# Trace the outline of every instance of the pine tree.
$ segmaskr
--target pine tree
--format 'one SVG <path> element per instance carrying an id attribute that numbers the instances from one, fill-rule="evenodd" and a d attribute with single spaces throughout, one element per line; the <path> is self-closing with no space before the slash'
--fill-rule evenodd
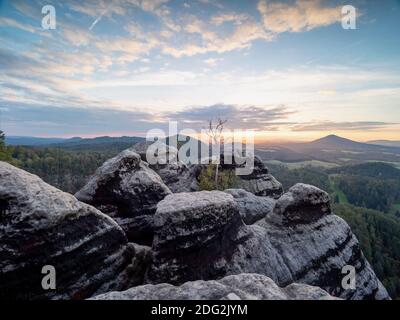
<path id="1" fill-rule="evenodd" d="M 12 162 L 12 160 L 11 153 L 8 147 L 6 146 L 5 141 L 5 136 L 4 132 L 0 130 L 0 161 Z"/>
<path id="2" fill-rule="evenodd" d="M 4 132 L 0 130 L 0 145 L 4 144 L 5 136 Z"/>
<path id="3" fill-rule="evenodd" d="M 5 153 L 5 136 L 3 132 L 3 131 L 0 130 L 0 160 L 3 153 Z"/>

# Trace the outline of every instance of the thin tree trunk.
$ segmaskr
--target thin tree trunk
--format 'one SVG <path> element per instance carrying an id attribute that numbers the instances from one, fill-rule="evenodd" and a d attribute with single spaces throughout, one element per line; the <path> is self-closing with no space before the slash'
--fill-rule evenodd
<path id="1" fill-rule="evenodd" d="M 216 190 L 218 190 L 218 179 L 219 169 L 219 165 L 217 162 L 216 166 L 215 177 L 215 182 Z"/>

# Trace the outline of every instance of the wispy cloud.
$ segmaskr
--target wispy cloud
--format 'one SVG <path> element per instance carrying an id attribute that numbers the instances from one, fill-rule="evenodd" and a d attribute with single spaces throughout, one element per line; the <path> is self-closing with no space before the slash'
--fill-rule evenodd
<path id="1" fill-rule="evenodd" d="M 249 16 L 246 14 L 240 14 L 233 12 L 229 12 L 231 13 L 224 13 L 217 15 L 213 16 L 211 19 L 211 23 L 218 26 L 223 24 L 224 23 L 229 22 L 233 22 L 236 24 L 240 24 L 249 19 Z"/>
<path id="2" fill-rule="evenodd" d="M 224 60 L 223 58 L 209 58 L 205 60 L 204 59 L 204 63 L 211 67 L 215 67 L 218 63 Z"/>
<path id="3" fill-rule="evenodd" d="M 0 24 L 1 26 L 5 26 L 17 28 L 31 33 L 34 33 L 38 30 L 28 24 L 24 24 L 13 19 L 5 17 L 0 17 Z"/>
<path id="4" fill-rule="evenodd" d="M 330 25 L 341 20 L 341 6 L 330 7 L 322 5 L 323 1 L 321 0 L 296 0 L 294 4 L 272 2 L 264 0 L 260 0 L 257 7 L 262 17 L 264 26 L 267 30 L 275 33 L 290 32 L 296 32 L 307 31 L 318 27 Z"/>
<path id="5" fill-rule="evenodd" d="M 341 12 L 339 4 L 320 0 L 269 1 L 261 0 L 244 2 L 240 6 L 231 1 L 198 0 L 189 3 L 161 0 L 107 0 L 54 2 L 57 12 L 57 30 L 45 31 L 40 28 L 42 0 L 28 1 L 15 0 L 6 8 L 13 8 L 0 19 L 0 24 L 6 31 L 0 37 L 5 44 L 0 51 L 0 102 L 2 107 L 10 109 L 16 105 L 55 108 L 61 113 L 63 108 L 87 109 L 94 113 L 98 110 L 115 110 L 134 114 L 138 110 L 151 110 L 154 119 L 165 121 L 175 119 L 199 125 L 209 117 L 219 114 L 229 116 L 232 126 L 262 130 L 321 130 L 327 128 L 346 130 L 383 130 L 400 119 L 397 108 L 400 97 L 400 81 L 398 61 L 384 58 L 393 54 L 396 42 L 380 42 L 378 59 L 375 45 L 381 36 L 363 30 L 364 37 L 368 33 L 368 42 L 357 38 L 359 31 L 347 34 L 357 40 L 341 47 L 337 34 L 314 29 L 338 23 Z M 343 52 L 364 54 L 364 63 L 351 63 Z M 143 125 L 143 116 L 137 116 L 138 122 Z M 93 119 L 81 112 L 82 119 Z M 345 113 L 347 123 L 341 122 Z M 321 38 L 326 47 L 321 48 Z M 287 107 L 264 107 L 282 105 Z M 355 121 L 359 119 L 375 121 Z M 194 105 L 203 106 L 187 108 Z"/>
<path id="6" fill-rule="evenodd" d="M 2 111 L 2 126 L 6 132 L 11 132 L 18 135 L 64 135 L 68 136 L 85 135 L 100 135 L 107 133 L 138 135 L 144 136 L 147 130 L 155 127 L 154 115 L 141 111 L 129 111 L 117 110 L 110 108 L 104 108 L 90 109 L 64 106 L 63 108 L 59 108 L 52 106 L 48 106 L 17 103 L 19 104 L 10 104 L 8 109 Z"/>
<path id="7" fill-rule="evenodd" d="M 169 118 L 169 119 L 183 124 L 190 125 L 191 128 L 201 129 L 205 126 L 209 120 L 220 118 L 228 120 L 227 126 L 233 129 L 262 130 L 269 130 L 279 125 L 288 124 L 286 123 L 276 122 L 279 121 L 285 120 L 294 113 L 285 106 L 270 107 L 252 106 L 246 106 L 222 104 L 216 104 L 216 105 L 185 108 L 185 110 L 165 115 Z"/>

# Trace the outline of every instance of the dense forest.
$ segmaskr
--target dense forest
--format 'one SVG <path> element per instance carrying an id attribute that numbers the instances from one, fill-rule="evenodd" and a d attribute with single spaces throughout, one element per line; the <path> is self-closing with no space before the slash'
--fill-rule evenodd
<path id="1" fill-rule="evenodd" d="M 279 164 L 269 164 L 270 169 L 277 178 L 283 185 L 284 189 L 286 190 L 296 183 L 301 182 L 314 185 L 330 193 L 336 202 L 347 203 L 357 206 L 364 207 L 388 213 L 392 213 L 400 217 L 400 170 L 386 163 L 374 162 L 348 166 L 344 166 L 331 169 L 309 166 L 290 170 L 287 166 Z"/>
<path id="2" fill-rule="evenodd" d="M 335 213 L 343 218 L 350 226 L 352 230 L 359 240 L 364 254 L 372 266 L 379 279 L 383 282 L 391 297 L 396 298 L 400 298 L 400 220 L 394 217 L 378 211 L 357 207 L 347 204 L 334 204 L 333 208 Z"/>
<path id="3" fill-rule="evenodd" d="M 66 192 L 75 193 L 84 185 L 91 174 L 108 159 L 119 153 L 116 151 L 107 151 L 102 152 L 94 151 L 72 151 L 55 148 L 35 148 L 18 146 L 11 148 L 11 156 L 15 165 L 27 171 L 35 174 L 39 176 L 48 183 Z"/>
<path id="4" fill-rule="evenodd" d="M 385 285 L 392 297 L 400 299 L 400 205 L 400 171 L 387 163 L 367 163 L 357 165 L 347 166 L 330 169 L 309 166 L 301 168 L 291 169 L 284 165 L 278 164 L 270 164 L 269 168 L 276 178 L 282 183 L 285 190 L 287 190 L 296 183 L 300 182 L 314 185 L 330 193 L 335 214 L 339 215 L 348 223 L 359 240 L 364 253 L 379 277 Z"/>
<path id="5" fill-rule="evenodd" d="M 66 192 L 73 193 L 77 191 L 84 185 L 91 174 L 108 159 L 114 156 L 129 146 L 125 144 L 115 145 L 108 148 L 101 146 L 92 146 L 86 150 L 80 146 L 75 147 L 70 145 L 66 148 L 56 147 L 39 147 L 17 146 L 5 146 L 4 141 L 4 133 L 0 139 L 0 160 L 8 162 L 27 171 L 37 175 L 50 184 Z"/>
<path id="6" fill-rule="evenodd" d="M 283 184 L 285 191 L 296 183 L 301 182 L 314 185 L 330 193 L 333 201 L 334 212 L 347 221 L 358 238 L 360 242 L 364 253 L 380 279 L 382 280 L 392 297 L 400 297 L 400 206 L 400 170 L 383 163 L 369 163 L 365 164 L 328 169 L 317 167 L 307 167 L 291 169 L 283 165 L 269 164 L 270 172 Z M 5 146 L 4 135 L 0 130 L 0 160 L 8 162 L 37 175 L 47 182 L 67 192 L 74 193 L 84 185 L 90 175 L 105 161 L 131 145 L 129 140 L 119 144 L 112 142 L 106 146 L 100 143 L 92 145 L 88 144 L 84 147 L 73 143 L 64 148 L 61 144 L 48 147 Z M 212 167 L 202 175 L 203 189 L 213 189 L 213 172 Z M 235 178 L 225 172 L 221 175 L 220 188 L 231 187 Z"/>
<path id="7" fill-rule="evenodd" d="M 331 185 L 329 180 L 329 176 L 322 168 L 316 167 L 307 167 L 295 169 L 290 169 L 284 165 L 276 164 L 267 164 L 272 174 L 282 183 L 284 190 L 288 190 L 290 187 L 299 182 L 315 185 L 319 188 L 331 193 Z"/>
<path id="8" fill-rule="evenodd" d="M 393 206 L 400 200 L 400 180 L 390 179 L 381 179 L 359 176 L 341 176 L 337 178 L 337 185 L 347 197 L 348 202 L 352 204 L 385 212 L 389 212 Z"/>

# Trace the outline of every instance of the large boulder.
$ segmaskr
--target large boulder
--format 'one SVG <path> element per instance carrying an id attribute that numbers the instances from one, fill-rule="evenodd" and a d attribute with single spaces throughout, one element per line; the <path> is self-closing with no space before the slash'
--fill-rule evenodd
<path id="1" fill-rule="evenodd" d="M 302 284 L 290 284 L 282 289 L 269 278 L 265 276 L 256 274 L 240 274 L 226 277 L 220 280 L 214 280 L 206 281 L 200 280 L 191 282 L 187 282 L 180 286 L 174 286 L 170 284 L 146 285 L 137 287 L 121 292 L 110 292 L 93 297 L 94 300 L 332 300 L 336 299 L 320 288 Z"/>
<path id="2" fill-rule="evenodd" d="M 80 299 L 111 290 L 123 290 L 129 288 L 131 281 L 131 263 L 135 256 L 135 248 L 129 244 L 123 230 L 110 218 L 91 206 L 78 201 L 74 196 L 63 192 L 47 184 L 36 176 L 14 167 L 4 162 L 0 163 L 0 299 Z M 56 273 L 56 290 L 44 290 L 41 284 L 43 276 L 42 268 L 47 265 L 54 266 Z M 137 256 L 136 261 L 141 257 Z"/>
<path id="3" fill-rule="evenodd" d="M 273 198 L 267 197 L 257 196 L 249 192 L 242 189 L 227 189 L 223 191 L 229 194 L 231 194 L 234 198 L 238 206 L 239 212 L 244 222 L 249 225 L 254 223 L 264 218 L 273 211 L 276 202 Z"/>
<path id="4" fill-rule="evenodd" d="M 330 199 L 328 194 L 317 187 L 305 184 L 299 183 L 290 188 L 290 190 L 278 199 L 274 208 L 274 215 L 270 217 L 271 221 L 275 219 L 284 224 L 295 224 L 310 223 L 318 220 L 324 216 L 331 213 L 330 203 Z"/>
<path id="5" fill-rule="evenodd" d="M 164 165 L 161 164 L 151 165 L 150 166 L 154 171 L 158 173 L 164 182 L 170 189 L 173 193 L 188 192 L 193 192 L 199 190 L 199 184 L 197 178 L 199 174 L 200 170 L 199 166 L 195 165 L 187 165 L 180 161 L 176 163 L 172 163 Z"/>
<path id="6" fill-rule="evenodd" d="M 331 212 L 328 195 L 318 188 L 298 183 L 277 201 L 275 209 L 263 219 L 252 225 L 245 225 L 240 217 L 238 206 L 232 196 L 218 191 L 170 195 L 158 204 L 157 211 L 155 216 L 156 224 L 153 248 L 153 261 L 146 281 L 153 283 L 169 282 L 175 285 L 198 279 L 209 280 L 242 273 L 256 273 L 268 276 L 280 286 L 285 286 L 297 282 L 321 287 L 333 295 L 348 299 L 387 299 L 389 296 L 363 255 L 357 240 L 346 222 Z M 354 266 L 356 273 L 356 287 L 354 290 L 342 288 L 343 266 Z"/>
<path id="7" fill-rule="evenodd" d="M 282 184 L 278 181 L 270 174 L 268 169 L 261 160 L 258 156 L 254 156 L 254 167 L 252 172 L 248 175 L 241 175 L 239 180 L 238 187 L 250 192 L 258 196 L 264 196 L 271 197 L 276 199 L 280 197 L 283 193 L 283 189 Z"/>
<path id="8" fill-rule="evenodd" d="M 135 242 L 143 244 L 151 244 L 153 235 L 153 216 L 156 210 L 156 204 L 171 192 L 158 175 L 153 170 L 149 168 L 148 164 L 141 160 L 140 156 L 131 149 L 127 149 L 115 157 L 105 162 L 95 173 L 90 179 L 88 183 L 79 191 L 75 195 L 77 199 L 84 202 L 92 205 L 115 219 L 125 232 L 129 240 Z"/>
<path id="9" fill-rule="evenodd" d="M 246 235 L 239 232 L 243 224 L 235 202 L 232 196 L 226 193 L 218 191 L 204 191 L 200 192 L 171 194 L 159 203 L 154 219 L 154 226 L 155 234 L 153 244 L 153 263 L 148 274 L 148 280 L 155 283 L 166 282 L 177 284 L 192 280 L 203 279 L 213 279 L 226 275 L 226 263 L 230 258 L 238 243 L 244 240 Z"/>
<path id="10" fill-rule="evenodd" d="M 385 299 L 389 298 L 386 290 L 382 285 L 362 253 L 359 243 L 349 227 L 345 221 L 331 212 L 328 193 L 312 186 L 298 183 L 279 199 L 272 213 L 255 225 L 249 227 L 255 235 L 243 244 L 239 244 L 238 249 L 232 258 L 229 273 L 253 272 L 267 275 L 277 283 L 282 286 L 295 282 L 305 283 L 321 287 L 333 295 L 347 299 Z M 346 265 L 356 268 L 356 288 L 353 290 L 342 288 L 342 281 L 344 276 L 343 269 Z"/>

